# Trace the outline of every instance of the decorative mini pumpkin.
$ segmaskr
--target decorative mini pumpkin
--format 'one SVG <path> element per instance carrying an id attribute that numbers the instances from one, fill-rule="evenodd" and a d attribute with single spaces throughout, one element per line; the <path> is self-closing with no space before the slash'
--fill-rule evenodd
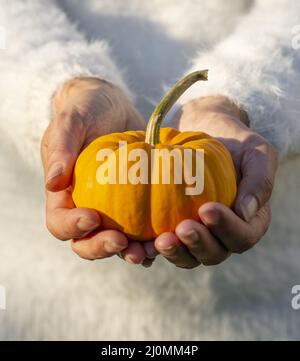
<path id="1" fill-rule="evenodd" d="M 160 128 L 163 119 L 172 106 L 186 89 L 198 80 L 207 80 L 207 71 L 197 71 L 185 77 L 174 86 L 156 108 L 150 118 L 146 132 L 142 131 L 129 131 L 122 133 L 115 133 L 102 136 L 95 140 L 79 155 L 74 169 L 73 190 L 73 199 L 76 206 L 95 209 L 102 215 L 102 228 L 120 230 L 132 239 L 144 241 L 153 239 L 163 232 L 174 231 L 178 223 L 185 219 L 199 220 L 198 211 L 199 207 L 205 203 L 211 201 L 219 202 L 231 207 L 236 195 L 236 175 L 232 159 L 230 154 L 223 144 L 203 132 L 180 132 L 172 128 Z M 198 154 L 204 154 L 203 188 L 199 194 L 194 194 L 190 184 L 183 176 L 182 183 L 177 180 L 178 173 L 189 174 L 191 180 L 196 172 L 196 168 L 203 160 Z M 174 150 L 185 159 L 186 153 L 191 155 L 191 161 L 187 163 L 180 163 L 174 153 L 170 160 L 169 167 L 164 167 L 163 158 L 156 158 L 152 156 L 154 150 L 171 152 Z M 178 169 L 178 164 L 188 169 Z M 136 176 L 131 178 L 135 181 L 129 181 L 130 176 Z M 140 167 L 136 167 L 138 158 Z M 164 175 L 169 182 L 164 181 Z"/>

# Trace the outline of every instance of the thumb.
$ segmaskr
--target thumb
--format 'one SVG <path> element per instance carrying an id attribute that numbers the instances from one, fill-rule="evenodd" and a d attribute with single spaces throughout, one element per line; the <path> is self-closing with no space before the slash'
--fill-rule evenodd
<path id="1" fill-rule="evenodd" d="M 42 144 L 42 157 L 44 165 L 45 177 L 45 185 L 47 190 L 52 191 L 60 191 L 66 189 L 71 183 L 72 175 L 75 162 L 84 142 L 84 130 L 83 121 L 78 119 L 73 116 L 67 116 L 60 116 L 53 120 L 49 128 L 46 132 Z"/>
<path id="2" fill-rule="evenodd" d="M 234 209 L 237 214 L 246 221 L 249 222 L 254 217 L 258 210 L 264 206 L 271 196 L 273 188 L 275 175 L 277 167 L 277 152 L 270 144 L 265 143 L 257 146 L 246 151 L 243 158 L 241 166 L 242 178 L 238 188 L 238 194 L 235 202 Z"/>

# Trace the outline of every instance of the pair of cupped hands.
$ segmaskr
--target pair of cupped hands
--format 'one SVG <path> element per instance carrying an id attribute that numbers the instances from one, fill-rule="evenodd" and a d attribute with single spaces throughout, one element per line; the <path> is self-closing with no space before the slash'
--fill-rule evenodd
<path id="1" fill-rule="evenodd" d="M 47 227 L 54 236 L 61 240 L 71 240 L 72 250 L 81 257 L 90 260 L 106 258 L 118 254 L 129 263 L 150 267 L 155 258 L 159 254 L 178 267 L 193 268 L 202 265 L 215 265 L 224 261 L 233 253 L 242 253 L 256 244 L 265 233 L 270 222 L 270 210 L 268 202 L 272 192 L 277 163 L 277 154 L 275 149 L 262 137 L 247 127 L 247 114 L 224 96 L 203 97 L 186 103 L 175 115 L 171 125 L 182 131 L 192 130 L 205 132 L 221 141 L 231 153 L 238 176 L 238 193 L 232 209 L 215 202 L 206 203 L 198 209 L 200 222 L 187 219 L 178 224 L 175 231 L 161 234 L 153 241 L 139 242 L 128 239 L 124 234 L 118 231 L 101 229 L 101 216 L 94 209 L 76 208 L 72 200 L 71 189 L 73 168 L 80 152 L 97 137 L 114 132 L 145 129 L 146 122 L 127 97 L 118 87 L 101 79 L 89 77 L 70 79 L 52 98 L 52 119 L 43 136 L 41 147 L 41 153 L 45 174 Z"/>

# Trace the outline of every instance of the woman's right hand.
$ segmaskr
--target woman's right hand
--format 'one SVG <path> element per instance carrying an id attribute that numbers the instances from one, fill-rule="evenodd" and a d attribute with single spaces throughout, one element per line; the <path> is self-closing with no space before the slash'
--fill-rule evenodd
<path id="1" fill-rule="evenodd" d="M 43 136 L 41 147 L 41 154 L 44 168 L 46 195 L 46 217 L 48 230 L 57 238 L 61 240 L 72 239 L 72 250 L 81 257 L 87 259 L 99 259 L 109 257 L 122 251 L 125 260 L 131 263 L 142 263 L 147 254 L 141 243 L 128 241 L 123 233 L 113 230 L 98 230 L 101 223 L 101 217 L 95 210 L 84 208 L 76 208 L 72 200 L 70 185 L 72 181 L 73 168 L 80 152 L 96 138 L 102 135 L 114 132 L 120 132 L 128 130 L 145 129 L 145 121 L 120 89 L 112 84 L 98 78 L 86 77 L 69 80 L 54 96 L 52 102 L 53 117 Z"/>

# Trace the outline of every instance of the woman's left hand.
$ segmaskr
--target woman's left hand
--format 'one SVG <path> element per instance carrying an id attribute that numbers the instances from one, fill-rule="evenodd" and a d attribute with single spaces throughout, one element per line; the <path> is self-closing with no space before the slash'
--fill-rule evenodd
<path id="1" fill-rule="evenodd" d="M 218 139 L 228 148 L 232 156 L 238 176 L 238 194 L 232 209 L 215 202 L 206 203 L 199 208 L 200 223 L 192 220 L 185 220 L 178 225 L 174 233 L 164 233 L 157 238 L 154 244 L 157 251 L 169 261 L 179 267 L 186 268 L 194 268 L 201 264 L 208 265 L 217 265 L 229 257 L 231 253 L 241 253 L 251 248 L 262 238 L 270 223 L 270 209 L 268 203 L 272 192 L 277 165 L 277 151 L 264 138 L 246 127 L 247 119 L 246 113 L 240 109 L 226 98 L 220 96 L 203 98 L 189 102 L 176 114 L 173 123 L 180 131 L 195 130 L 205 132 Z"/>

